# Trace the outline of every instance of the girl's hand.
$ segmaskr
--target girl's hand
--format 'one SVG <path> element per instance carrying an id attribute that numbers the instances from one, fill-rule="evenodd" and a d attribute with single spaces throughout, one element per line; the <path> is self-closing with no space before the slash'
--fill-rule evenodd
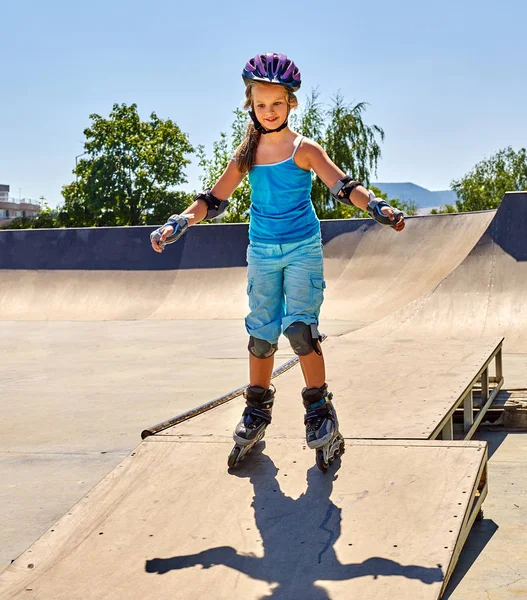
<path id="1" fill-rule="evenodd" d="M 391 221 L 395 221 L 396 217 L 393 208 L 384 206 L 380 209 L 383 215 L 387 216 Z M 395 231 L 401 232 L 404 229 L 405 225 L 404 215 L 401 213 L 399 213 L 399 217 L 397 222 L 394 226 Z"/>
<path id="2" fill-rule="evenodd" d="M 152 236 L 151 243 L 153 248 L 156 252 L 161 253 L 163 249 L 166 238 L 174 232 L 174 226 L 166 225 L 159 229 L 160 236 Z"/>
<path id="3" fill-rule="evenodd" d="M 174 243 L 185 233 L 189 226 L 189 220 L 195 216 L 190 214 L 186 215 L 173 214 L 163 226 L 151 232 L 150 237 L 152 248 L 158 253 L 162 252 L 166 245 Z"/>

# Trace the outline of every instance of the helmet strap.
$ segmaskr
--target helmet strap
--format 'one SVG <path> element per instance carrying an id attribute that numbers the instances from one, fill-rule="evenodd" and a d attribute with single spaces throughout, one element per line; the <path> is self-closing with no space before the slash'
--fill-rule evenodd
<path id="1" fill-rule="evenodd" d="M 288 119 L 287 117 L 283 124 L 276 129 L 272 130 L 268 130 L 263 127 L 256 117 L 254 111 L 250 109 L 249 114 L 253 122 L 255 129 L 261 133 L 265 135 L 266 134 L 275 133 L 280 131 L 287 127 L 288 123 Z"/>

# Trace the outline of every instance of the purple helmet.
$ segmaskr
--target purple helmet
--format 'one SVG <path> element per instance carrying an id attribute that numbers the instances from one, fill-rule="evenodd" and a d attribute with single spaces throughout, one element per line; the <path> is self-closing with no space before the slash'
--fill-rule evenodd
<path id="1" fill-rule="evenodd" d="M 301 85 L 301 75 L 299 70 L 293 61 L 283 54 L 271 53 L 258 54 L 249 60 L 246 64 L 243 71 L 242 76 L 246 84 L 250 81 L 257 81 L 269 83 L 280 84 L 291 88 L 293 92 L 298 90 Z"/>

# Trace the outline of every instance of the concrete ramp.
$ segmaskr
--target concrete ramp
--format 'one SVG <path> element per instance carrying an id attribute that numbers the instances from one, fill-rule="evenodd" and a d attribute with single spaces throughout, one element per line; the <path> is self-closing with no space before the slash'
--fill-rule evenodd
<path id="1" fill-rule="evenodd" d="M 506 194 L 494 218 L 481 238 L 460 265 L 433 289 L 428 291 L 395 314 L 379 322 L 368 330 L 371 336 L 378 339 L 387 336 L 395 337 L 439 335 L 466 339 L 497 335 L 505 337 L 504 352 L 507 371 L 507 382 L 509 387 L 527 387 L 527 246 L 527 192 L 512 192 Z"/>
<path id="2" fill-rule="evenodd" d="M 460 264 L 477 242 L 494 216 L 494 210 L 478 213 L 408 218 L 405 230 L 401 235 L 380 227 L 368 221 L 357 231 L 341 234 L 325 241 L 324 252 L 327 287 L 321 315 L 322 324 L 328 320 L 356 319 L 358 326 L 364 326 L 393 313 L 415 299 L 420 290 L 431 291 L 454 269 Z"/>
<path id="3" fill-rule="evenodd" d="M 150 227 L 55 230 L 0 231 L 0 320 L 46 320 L 243 319 L 247 311 L 246 284 L 246 251 L 248 236 L 247 225 L 204 225 L 193 228 L 177 243 L 160 255 L 154 253 L 149 244 Z M 322 320 L 354 321 L 351 328 L 355 329 L 390 314 L 433 288 L 463 260 L 480 238 L 494 215 L 494 210 L 480 213 L 410 218 L 403 236 L 382 228 L 369 219 L 322 222 L 327 288 Z M 343 331 L 350 329 L 347 323 L 342 326 Z"/>

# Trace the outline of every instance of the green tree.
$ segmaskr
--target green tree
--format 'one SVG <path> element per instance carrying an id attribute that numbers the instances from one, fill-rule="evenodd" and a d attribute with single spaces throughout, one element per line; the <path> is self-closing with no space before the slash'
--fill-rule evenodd
<path id="1" fill-rule="evenodd" d="M 372 172 L 376 172 L 377 165 L 381 155 L 380 142 L 384 141 L 384 131 L 377 125 L 366 125 L 363 118 L 367 105 L 363 102 L 354 105 L 347 103 L 339 91 L 333 98 L 330 107 L 326 108 L 319 101 L 320 91 L 316 88 L 311 90 L 306 100 L 305 107 L 301 113 L 293 117 L 293 127 L 302 134 L 320 144 L 326 151 L 331 160 L 346 173 L 368 186 Z M 352 216 L 368 216 L 365 212 L 356 207 L 347 206 L 334 200 L 325 184 L 313 173 L 312 199 L 319 219 L 346 218 Z"/>
<path id="2" fill-rule="evenodd" d="M 289 120 L 292 129 L 304 136 L 324 146 L 324 135 L 326 128 L 325 120 L 326 116 L 326 112 L 323 106 L 318 100 L 320 93 L 318 88 L 313 88 L 307 97 L 305 102 L 305 106 L 301 113 L 291 113 Z"/>
<path id="3" fill-rule="evenodd" d="M 458 212 L 454 206 L 450 204 L 445 204 L 447 205 L 442 206 L 438 209 L 433 208 L 430 212 L 430 214 L 447 214 L 454 213 Z"/>
<path id="4" fill-rule="evenodd" d="M 353 105 L 347 103 L 339 92 L 333 99 L 333 103 L 328 112 L 328 124 L 326 128 L 322 144 L 331 160 L 347 174 L 369 187 L 371 173 L 376 171 L 377 165 L 381 155 L 380 142 L 384 141 L 384 131 L 377 125 L 366 125 L 363 120 L 363 114 L 366 108 L 367 104 L 363 102 Z M 351 216 L 361 216 L 362 211 L 356 207 L 348 207 L 334 200 L 329 193 L 328 189 L 316 178 L 317 183 L 314 187 L 314 193 L 313 200 L 320 218 L 345 218 Z"/>
<path id="5" fill-rule="evenodd" d="M 10 221 L 9 224 L 4 227 L 6 229 L 28 229 L 51 228 L 57 227 L 56 212 L 51 209 L 47 203 L 45 198 L 42 195 L 39 199 L 41 205 L 41 209 L 38 215 L 34 217 L 17 217 Z"/>
<path id="6" fill-rule="evenodd" d="M 451 187 L 456 193 L 459 199 L 456 203 L 458 211 L 462 212 L 492 209 L 499 207 L 505 191 L 519 191 L 527 189 L 527 151 L 522 147 L 517 153 L 510 146 L 499 151 L 491 157 L 480 162 L 464 177 L 451 183 Z"/>
<path id="7" fill-rule="evenodd" d="M 164 224 L 169 216 L 173 214 L 180 214 L 189 206 L 194 202 L 195 194 L 181 191 L 163 191 L 159 190 L 157 196 L 152 196 L 153 209 L 144 216 L 144 224 L 149 225 L 157 225 Z"/>
<path id="8" fill-rule="evenodd" d="M 141 121 L 137 111 L 137 105 L 115 104 L 108 119 L 96 114 L 90 115 L 91 125 L 84 132 L 86 139 L 84 148 L 87 158 L 81 159 L 75 169 L 76 181 L 63 187 L 64 204 L 58 215 L 59 224 L 65 226 L 105 226 L 150 224 L 164 221 L 168 214 L 183 210 L 192 200 L 189 195 L 172 191 L 173 187 L 186 182 L 184 169 L 191 162 L 185 155 L 195 152 L 187 137 L 171 119 L 162 120 L 153 112 L 148 121 Z"/>
<path id="9" fill-rule="evenodd" d="M 384 138 L 384 131 L 376 125 L 369 126 L 364 123 L 363 114 L 367 106 L 364 102 L 352 105 L 345 102 L 343 97 L 339 92 L 332 100 L 332 104 L 328 110 L 319 100 L 320 94 L 318 88 L 313 88 L 306 99 L 305 106 L 300 114 L 291 113 L 290 124 L 293 129 L 323 146 L 331 159 L 343 170 L 354 178 L 363 181 L 365 185 L 369 184 L 371 173 L 375 171 L 381 154 L 380 143 Z M 246 111 L 236 109 L 230 137 L 224 131 L 220 135 L 220 140 L 213 144 L 212 157 L 207 159 L 203 145 L 198 148 L 199 163 L 205 173 L 200 177 L 206 187 L 212 187 L 227 165 L 234 151 L 242 141 L 248 119 Z M 345 218 L 351 216 L 368 216 L 357 207 L 349 207 L 333 201 L 327 186 L 313 173 L 312 199 L 319 218 Z M 247 177 L 233 194 L 231 203 L 223 222 L 238 222 L 247 221 L 250 202 L 250 185 Z M 406 205 L 410 212 L 413 207 Z"/>
<path id="10" fill-rule="evenodd" d="M 235 117 L 231 127 L 230 139 L 226 132 L 221 132 L 219 141 L 213 143 L 212 158 L 207 158 L 204 146 L 200 144 L 197 149 L 198 163 L 203 170 L 203 174 L 199 177 L 205 188 L 212 188 L 215 183 L 227 167 L 236 149 L 243 140 L 248 119 L 247 112 L 237 109 L 233 111 Z M 251 187 L 248 178 L 244 177 L 241 183 L 231 196 L 229 206 L 225 214 L 222 218 L 222 222 L 233 223 L 246 222 L 250 219 L 248 215 L 250 204 Z"/>
<path id="11" fill-rule="evenodd" d="M 2 229 L 32 229 L 32 219 L 28 217 L 15 217 L 6 224 L 2 225 Z"/>

